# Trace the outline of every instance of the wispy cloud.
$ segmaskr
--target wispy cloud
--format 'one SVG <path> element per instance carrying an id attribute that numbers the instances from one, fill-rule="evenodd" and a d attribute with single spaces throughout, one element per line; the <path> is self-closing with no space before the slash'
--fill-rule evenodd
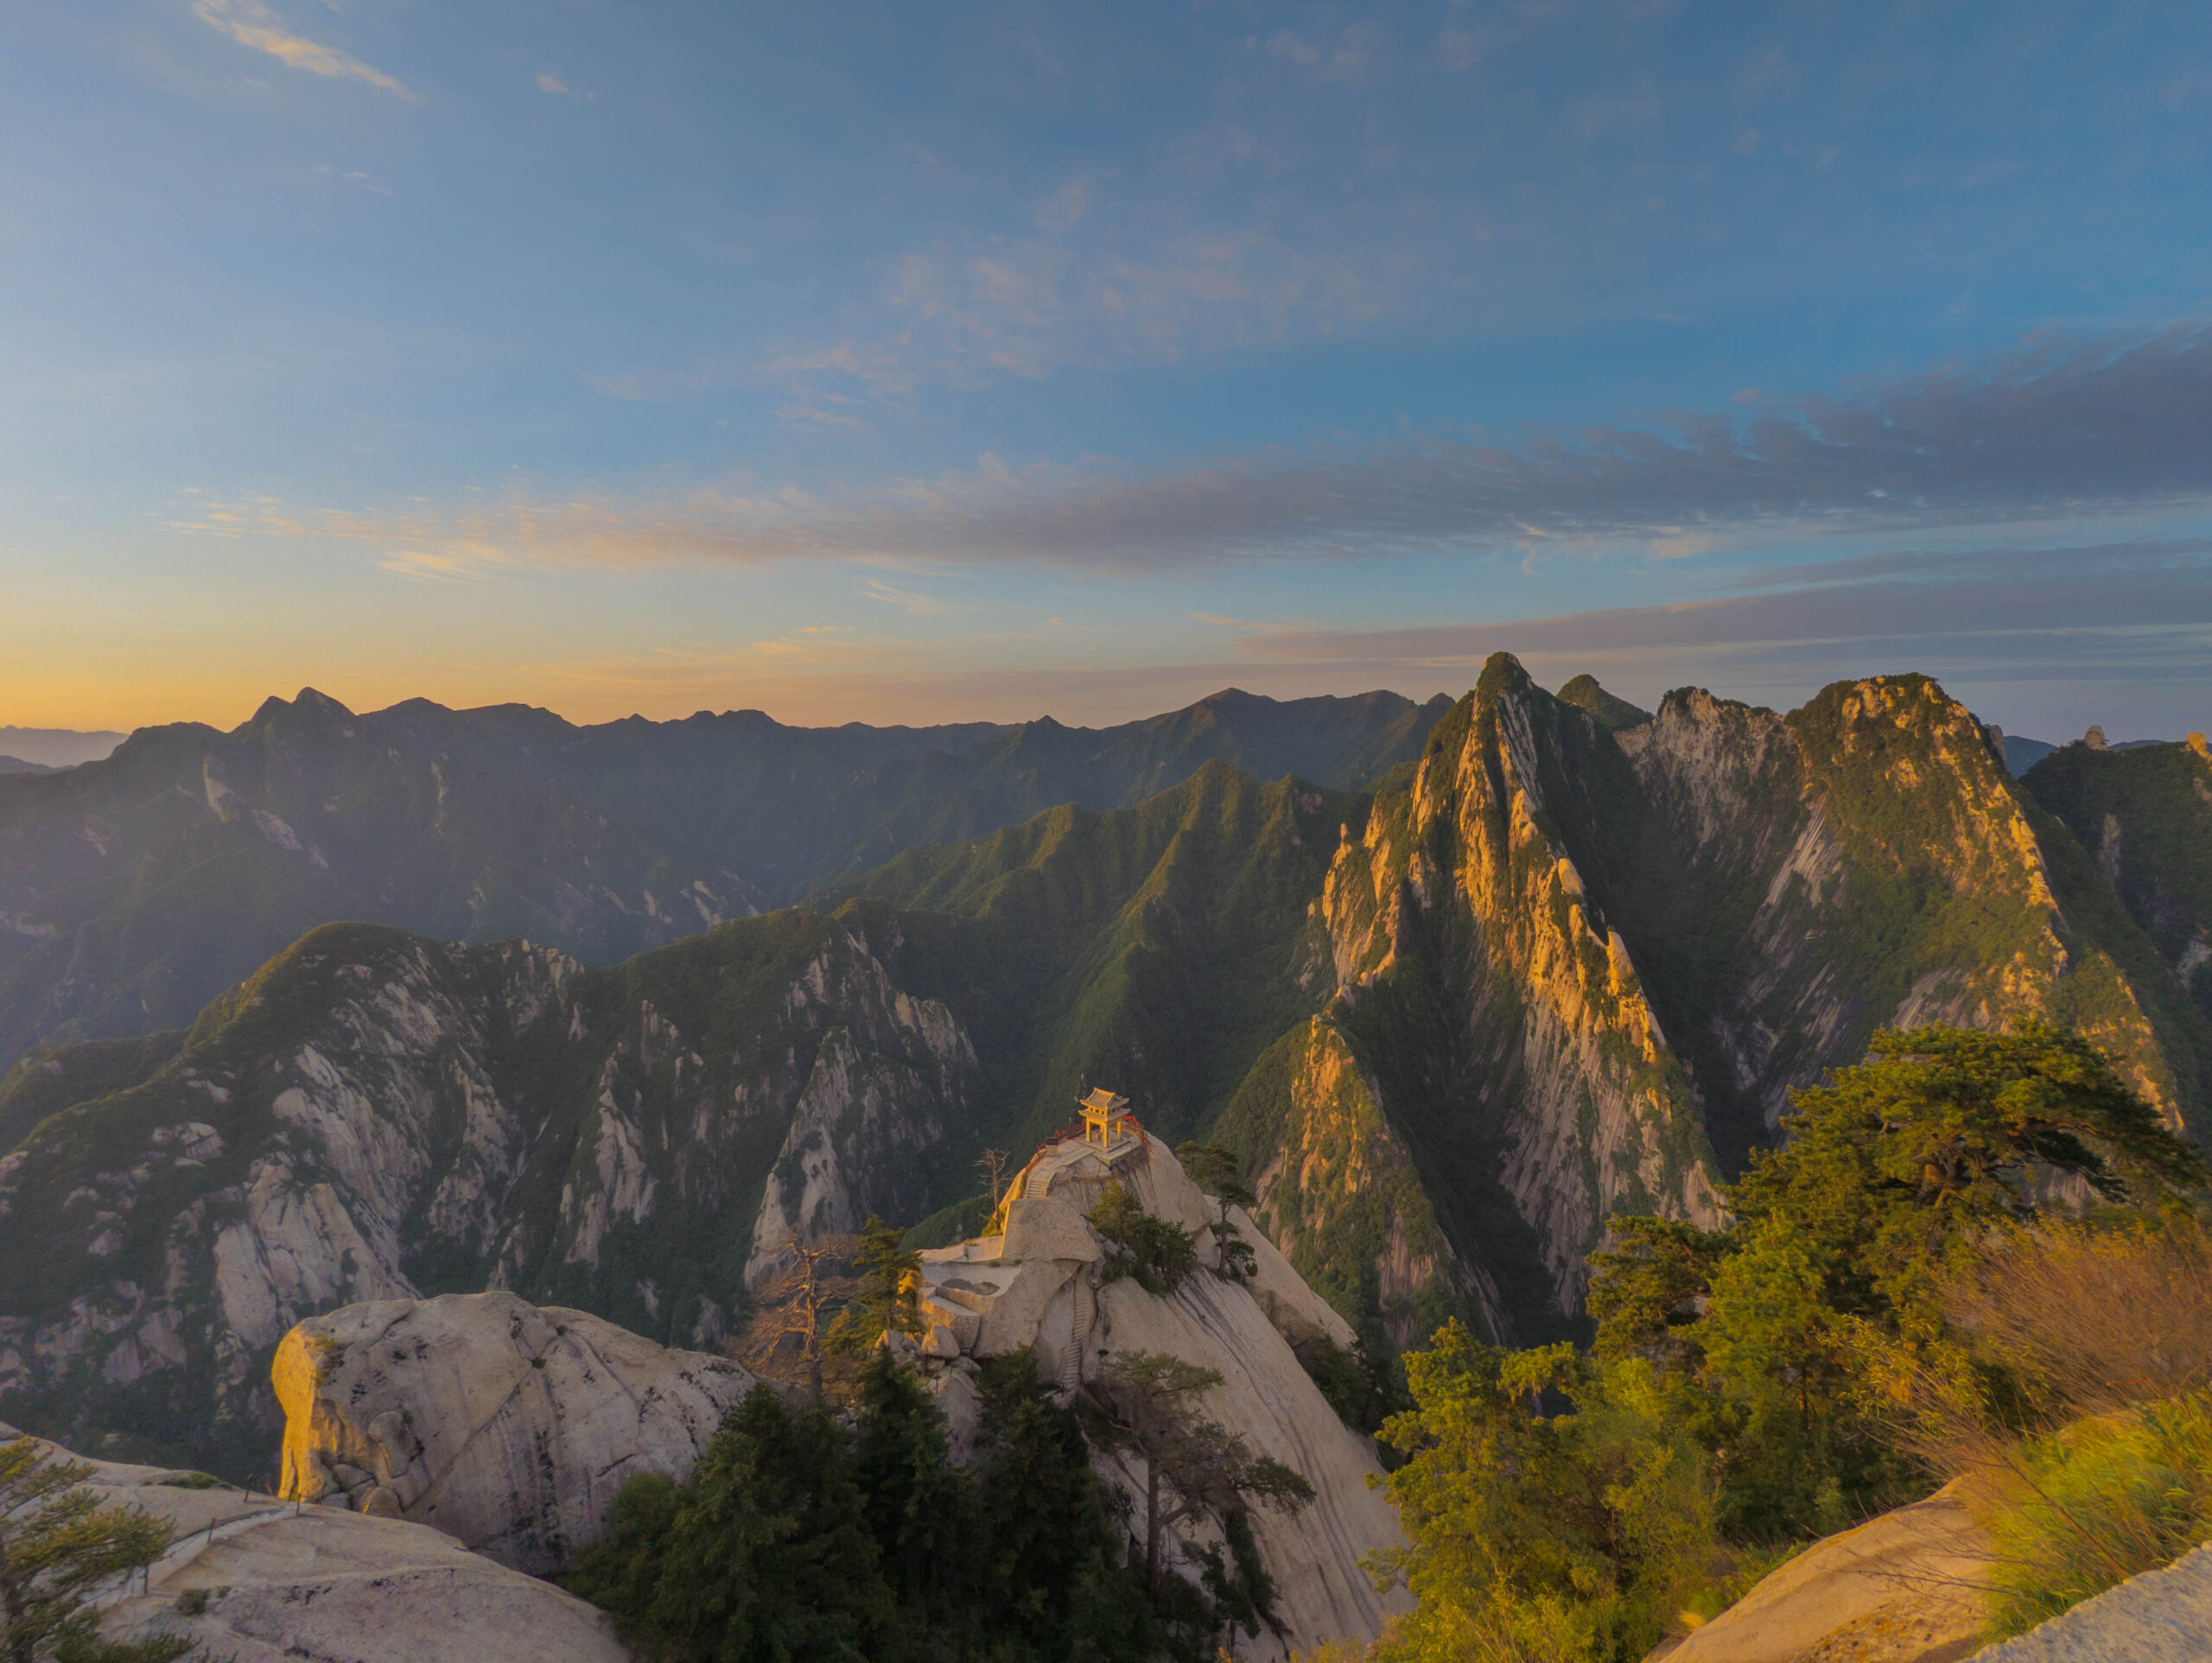
<path id="1" fill-rule="evenodd" d="M 542 91 L 552 95 L 570 98 L 584 102 L 595 102 L 595 92 L 574 89 L 561 74 L 548 70 L 535 76 L 535 83 Z"/>
<path id="2" fill-rule="evenodd" d="M 393 78 L 337 48 L 289 32 L 276 14 L 257 0 L 193 0 L 193 14 L 238 44 L 278 60 L 291 67 L 328 79 L 357 80 L 410 103 L 422 103 L 421 96 Z"/>
<path id="3" fill-rule="evenodd" d="M 913 615 L 944 614 L 967 610 L 963 606 L 914 590 L 894 586 L 873 577 L 861 593 L 865 599 L 894 606 Z"/>
<path id="4" fill-rule="evenodd" d="M 435 549 L 403 548 L 391 549 L 378 556 L 377 563 L 386 573 L 411 581 L 444 586 L 478 586 L 515 570 L 523 563 L 498 548 L 482 544 L 458 543 Z"/>
<path id="5" fill-rule="evenodd" d="M 990 456 L 967 471 L 831 492 L 698 490 L 670 500 L 524 502 L 448 517 L 327 515 L 321 536 L 416 549 L 495 547 L 518 557 L 624 567 L 664 562 L 848 559 L 955 563 L 1014 561 L 1096 570 L 1192 569 L 1266 560 L 1336 560 L 1474 551 L 1621 553 L 1661 558 L 1832 534 L 1885 536 L 1910 529 L 2073 524 L 2114 517 L 2202 509 L 2212 500 L 2212 324 L 2193 323 L 2119 339 L 2039 338 L 1993 360 L 1943 365 L 1854 390 L 1706 412 L 1676 411 L 1649 425 L 1540 429 L 1498 438 L 1446 434 L 1306 450 L 1275 449 L 1148 474 L 1091 465 L 1013 467 Z M 201 505 L 181 522 L 236 536 L 269 521 L 295 536 L 304 517 L 266 502 L 226 523 Z"/>
<path id="6" fill-rule="evenodd" d="M 1267 663 L 1414 667 L 1465 671 L 1499 649 L 1526 654 L 1604 654 L 1945 640 L 1955 653 L 1960 643 L 1980 638 L 1992 644 L 1981 656 L 2035 655 L 2032 638 L 2107 637 L 2110 651 L 2141 652 L 2153 638 L 2172 638 L 2190 645 L 2199 672 L 2212 641 L 2212 541 L 2181 540 L 2035 549 L 2008 549 L 1960 553 L 1902 553 L 1789 568 L 1764 574 L 1756 592 L 1723 594 L 1671 604 L 1473 624 L 1350 630 L 1306 628 L 1257 630 L 1235 642 L 1240 654 Z"/>

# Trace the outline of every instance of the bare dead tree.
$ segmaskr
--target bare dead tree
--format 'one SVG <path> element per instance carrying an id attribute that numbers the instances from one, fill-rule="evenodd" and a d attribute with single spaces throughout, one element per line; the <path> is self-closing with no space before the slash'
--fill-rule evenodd
<path id="1" fill-rule="evenodd" d="M 990 1192 L 993 1212 L 996 1211 L 1003 1192 L 1005 1171 L 1009 1158 L 1008 1152 L 997 1149 L 986 1149 L 975 1165 L 986 1177 Z"/>
<path id="2" fill-rule="evenodd" d="M 823 1235 L 807 1242 L 791 1242 L 781 1269 L 754 1294 L 760 1313 L 748 1329 L 743 1352 L 759 1372 L 768 1372 L 785 1339 L 797 1339 L 810 1390 L 818 1399 L 823 1391 L 822 1338 L 830 1317 L 853 1298 L 856 1285 L 845 1269 L 856 1248 L 856 1239 L 849 1235 Z"/>

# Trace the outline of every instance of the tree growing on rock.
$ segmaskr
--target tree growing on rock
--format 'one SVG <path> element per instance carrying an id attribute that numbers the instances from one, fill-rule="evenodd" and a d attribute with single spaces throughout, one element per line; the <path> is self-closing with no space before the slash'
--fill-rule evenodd
<path id="1" fill-rule="evenodd" d="M 1230 1522 L 1256 1504 L 1293 1514 L 1313 1500 L 1314 1491 L 1306 1477 L 1269 1457 L 1255 1455 L 1241 1438 L 1203 1412 L 1204 1395 L 1224 1382 L 1220 1373 L 1164 1353 L 1128 1353 L 1110 1359 L 1094 1389 L 1100 1409 L 1099 1427 L 1106 1442 L 1141 1456 L 1145 1464 L 1145 1545 L 1147 1587 L 1155 1599 L 1160 1596 L 1164 1533 L 1186 1520 L 1203 1516 L 1222 1525 L 1233 1550 L 1242 1558 L 1250 1539 L 1248 1518 L 1242 1531 Z M 1266 1621 L 1268 1589 L 1254 1552 L 1242 1577 L 1243 1587 L 1259 1593 L 1254 1615 Z"/>
<path id="2" fill-rule="evenodd" d="M 1199 1266 L 1194 1234 L 1167 1220 L 1147 1215 L 1135 1196 L 1118 1182 L 1107 1184 L 1087 1218 L 1109 1245 L 1109 1254 L 1104 1274 L 1108 1281 L 1130 1276 L 1147 1292 L 1160 1297 L 1171 1297 Z"/>
<path id="3" fill-rule="evenodd" d="M 1220 1145 L 1185 1141 L 1177 1146 L 1176 1155 L 1185 1173 L 1200 1190 L 1217 1203 L 1217 1217 L 1213 1225 L 1221 1274 L 1232 1281 L 1247 1282 L 1257 1273 L 1256 1254 L 1227 1216 L 1231 1204 L 1249 1209 L 1257 1205 L 1256 1195 L 1245 1177 L 1241 1160 L 1232 1150 Z"/>
<path id="4" fill-rule="evenodd" d="M 818 1400 L 786 1402 L 764 1385 L 731 1410 L 688 1482 L 644 1473 L 622 1488 L 607 1538 L 581 1555 L 566 1585 L 608 1610 L 640 1663 L 1149 1663 L 1174 1653 L 1120 1552 L 1106 1486 L 1092 1469 L 1076 1417 L 1049 1400 L 1028 1350 L 988 1362 L 978 1377 L 985 1436 L 973 1469 L 950 1463 L 944 1420 L 918 1376 L 880 1347 L 869 1357 L 849 1419 Z"/>
<path id="5" fill-rule="evenodd" d="M 987 1148 L 974 1165 L 985 1179 L 989 1195 L 992 1209 L 995 1214 L 1003 1198 L 1006 1171 L 1010 1160 L 1009 1152 L 1001 1149 Z"/>
<path id="6" fill-rule="evenodd" d="M 923 1330 L 918 1303 L 921 1281 L 919 1253 L 902 1247 L 903 1232 L 872 1215 L 863 1229 L 853 1262 L 859 1277 L 856 1296 L 838 1317 L 830 1333 L 830 1349 L 845 1355 L 862 1355 L 890 1333 L 918 1336 Z"/>
<path id="7" fill-rule="evenodd" d="M 37 1663 L 48 1658 L 64 1663 L 170 1663 L 198 1653 L 189 1639 L 160 1636 L 133 1643 L 103 1640 L 96 1632 L 97 1616 L 83 1603 L 101 1584 L 149 1565 L 168 1546 L 173 1533 L 167 1524 L 138 1508 L 107 1504 L 79 1488 L 95 1470 L 87 1463 L 44 1458 L 34 1439 L 19 1435 L 0 1443 L 0 1655 L 8 1663 Z"/>
<path id="8" fill-rule="evenodd" d="M 1761 1154 L 1726 1194 L 1735 1221 L 1720 1233 L 1658 1218 L 1614 1218 L 1612 1251 L 1593 1256 L 1589 1299 L 1601 1360 L 1637 1355 L 1657 1364 L 1682 1421 L 1723 1458 L 1722 1507 L 1731 1528 L 1757 1535 L 1828 1529 L 1882 1501 L 1908 1477 L 1874 1405 L 1884 1394 L 1871 1374 L 1938 1338 L 1945 1323 L 1936 1293 L 2003 1228 L 2031 1220 L 2055 1201 L 2054 1175 L 2110 1203 L 2161 1204 L 2212 1182 L 2202 1155 L 2170 1132 L 2088 1039 L 2039 1021 L 2022 1021 L 2008 1033 L 1937 1028 L 1876 1033 L 1866 1063 L 1835 1070 L 1828 1085 L 1796 1091 L 1783 1146 Z"/>
<path id="9" fill-rule="evenodd" d="M 1256 1205 L 1256 1196 L 1243 1175 L 1243 1163 L 1232 1150 L 1218 1144 L 1203 1144 L 1192 1140 L 1178 1145 L 1175 1154 L 1186 1176 L 1204 1192 L 1225 1206 L 1232 1204 L 1249 1209 Z"/>

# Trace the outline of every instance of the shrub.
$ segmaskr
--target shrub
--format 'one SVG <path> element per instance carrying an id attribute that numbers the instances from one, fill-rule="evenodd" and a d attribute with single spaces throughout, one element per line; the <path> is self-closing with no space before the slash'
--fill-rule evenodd
<path id="1" fill-rule="evenodd" d="M 1675 1420 L 1662 1382 L 1640 1357 L 1601 1364 L 1565 1344 L 1510 1354 L 1480 1344 L 1456 1321 L 1437 1334 L 1433 1349 L 1405 1358 L 1416 1407 L 1389 1420 L 1382 1435 L 1411 1457 L 1388 1483 L 1410 1546 L 1376 1557 L 1377 1579 L 1405 1584 L 1421 1603 L 1377 1653 L 1392 1663 L 1470 1659 L 1601 1663 L 1642 1658 L 1690 1603 L 1738 1569 L 1719 1543 L 1715 1488 L 1707 1456 Z M 1547 1398 L 1571 1412 L 1546 1414 Z"/>
<path id="2" fill-rule="evenodd" d="M 2212 1388 L 2212 1234 L 2199 1217 L 2183 1216 L 2163 1221 L 2126 1219 L 2117 1225 L 2053 1221 L 2013 1234 L 1973 1263 L 1944 1279 L 1938 1295 L 1947 1321 L 1980 1357 L 2009 1368 L 2045 1413 L 2069 1420 Z"/>
<path id="3" fill-rule="evenodd" d="M 1131 1276 L 1147 1292 L 1160 1297 L 1172 1296 L 1198 1267 L 1195 1234 L 1170 1222 L 1150 1216 L 1122 1185 L 1110 1182 L 1087 1217 L 1113 1249 L 1103 1278 L 1109 1281 Z"/>
<path id="4" fill-rule="evenodd" d="M 2078 1424 L 2062 1431 L 2024 1440 L 1996 1469 L 1981 1474 L 1974 1488 L 1975 1507 L 1995 1545 L 1992 1597 L 1993 1628 L 1999 1638 L 2021 1633 L 2132 1576 L 2167 1564 L 2205 1539 L 2212 1526 L 2212 1393 L 2201 1393 Z"/>

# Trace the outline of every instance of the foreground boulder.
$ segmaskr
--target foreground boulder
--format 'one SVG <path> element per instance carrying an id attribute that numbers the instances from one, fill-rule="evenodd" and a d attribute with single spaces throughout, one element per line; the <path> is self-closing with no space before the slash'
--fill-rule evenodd
<path id="1" fill-rule="evenodd" d="M 2212 1657 L 2212 1547 L 2198 1547 L 2165 1568 L 2144 1572 L 2005 1642 L 1986 1643 L 1989 1612 L 1986 1595 L 1995 1549 L 1963 1500 L 1967 1480 L 1956 1480 L 1933 1495 L 1812 1545 L 1755 1585 L 1742 1600 L 1684 1639 L 1667 1642 L 1651 1653 L 1646 1663 L 2166 1663 Z"/>
<path id="2" fill-rule="evenodd" d="M 517 1570 L 550 1573 L 598 1535 L 622 1483 L 644 1470 L 686 1476 L 727 1412 L 755 1383 L 750 1372 L 721 1356 L 669 1349 L 582 1311 L 534 1306 L 507 1292 L 357 1304 L 298 1324 L 281 1342 L 271 1372 L 285 1418 L 281 1495 L 324 1507 L 427 1524 Z"/>
<path id="3" fill-rule="evenodd" d="M 922 1254 L 924 1337 L 917 1361 L 935 1380 L 959 1444 L 969 1360 L 1033 1347 L 1041 1371 L 1071 1397 L 1099 1381 L 1115 1355 L 1164 1352 L 1222 1374 L 1204 1410 L 1252 1447 L 1301 1473 L 1314 1488 L 1314 1501 L 1294 1514 L 1257 1507 L 1250 1520 L 1267 1570 L 1275 1582 L 1285 1636 L 1239 1644 L 1239 1656 L 1279 1655 L 1342 1640 L 1371 1641 L 1402 1601 L 1380 1597 L 1358 1563 L 1367 1552 L 1402 1543 L 1394 1510 L 1368 1480 L 1381 1472 L 1374 1443 L 1342 1423 L 1300 1362 L 1293 1344 L 1352 1342 L 1351 1332 L 1241 1212 L 1204 1196 L 1161 1140 L 1133 1130 L 1108 1148 L 1071 1140 L 1044 1147 L 1014 1180 L 988 1235 Z M 1109 1251 L 1084 1216 L 1117 1183 L 1149 1213 L 1195 1234 L 1202 1269 L 1166 1298 L 1109 1274 Z M 1141 1457 L 1099 1453 L 1101 1472 L 1133 1498 L 1134 1530 L 1142 1530 L 1144 1482 Z M 1198 1552 L 1219 1537 L 1192 1521 L 1171 1542 L 1166 1562 L 1196 1576 Z M 1254 1270 L 1243 1280 L 1223 1274 L 1222 1237 L 1233 1229 L 1253 1251 Z"/>
<path id="4" fill-rule="evenodd" d="M 343 1663 L 620 1663 L 629 1658 L 605 1614 L 554 1587 L 468 1552 L 437 1530 L 240 1491 L 195 1474 L 96 1461 L 83 1489 L 100 1503 L 134 1505 L 168 1521 L 175 1533 L 171 1548 L 150 1567 L 103 1598 L 102 1634 L 112 1641 L 181 1634 L 200 1642 L 204 1655 L 236 1663 L 284 1663 L 303 1657 Z M 52 1459 L 75 1459 L 67 1450 L 48 1444 Z"/>

